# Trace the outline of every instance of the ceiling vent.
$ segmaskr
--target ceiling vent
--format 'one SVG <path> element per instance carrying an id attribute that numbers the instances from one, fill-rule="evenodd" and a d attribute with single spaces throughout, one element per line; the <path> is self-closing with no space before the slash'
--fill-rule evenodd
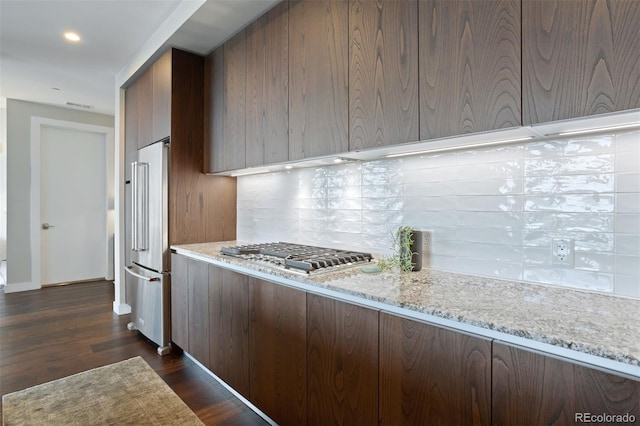
<path id="1" fill-rule="evenodd" d="M 82 104 L 71 102 L 66 102 L 66 105 L 69 106 L 77 108 L 86 109 L 88 109 L 89 110 L 94 108 L 94 106 L 90 105 Z"/>

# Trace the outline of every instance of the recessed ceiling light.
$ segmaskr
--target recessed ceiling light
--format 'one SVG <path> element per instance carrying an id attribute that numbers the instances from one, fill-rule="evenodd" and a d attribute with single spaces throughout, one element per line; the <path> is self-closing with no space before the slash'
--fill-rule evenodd
<path id="1" fill-rule="evenodd" d="M 66 32 L 65 31 L 64 36 L 68 41 L 76 42 L 80 41 L 80 37 L 77 33 L 73 32 Z"/>

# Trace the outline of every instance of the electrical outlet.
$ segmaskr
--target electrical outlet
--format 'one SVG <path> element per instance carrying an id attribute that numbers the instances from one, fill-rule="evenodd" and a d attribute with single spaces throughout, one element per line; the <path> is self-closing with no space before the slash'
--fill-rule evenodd
<path id="1" fill-rule="evenodd" d="M 422 233 L 422 250 L 423 256 L 427 255 L 431 252 L 432 240 L 433 231 L 430 229 L 419 229 Z"/>
<path id="2" fill-rule="evenodd" d="M 574 263 L 574 240 L 570 238 L 552 238 L 552 264 L 573 267 Z"/>

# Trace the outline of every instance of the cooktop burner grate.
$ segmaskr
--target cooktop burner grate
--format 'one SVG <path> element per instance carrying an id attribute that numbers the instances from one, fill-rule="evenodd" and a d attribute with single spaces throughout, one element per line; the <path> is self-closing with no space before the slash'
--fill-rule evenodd
<path id="1" fill-rule="evenodd" d="M 221 248 L 221 253 L 227 255 L 261 263 L 266 263 L 278 268 L 307 273 L 314 273 L 322 271 L 331 271 L 341 268 L 350 267 L 371 261 L 373 255 L 366 253 L 297 244 L 281 242 L 276 243 L 264 243 Z"/>

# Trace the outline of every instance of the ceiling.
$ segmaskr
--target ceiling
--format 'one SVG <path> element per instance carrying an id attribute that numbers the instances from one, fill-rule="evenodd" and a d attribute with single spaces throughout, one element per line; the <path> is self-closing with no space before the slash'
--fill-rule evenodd
<path id="1" fill-rule="evenodd" d="M 274 4 L 275 0 L 0 0 L 0 97 L 24 100 L 114 115 L 116 82 L 134 74 L 136 70 L 171 46 L 204 55 Z M 63 33 L 70 30 L 77 32 L 82 39 L 77 44 L 64 40 Z M 92 107 L 88 109 L 66 105 L 68 102 Z"/>

